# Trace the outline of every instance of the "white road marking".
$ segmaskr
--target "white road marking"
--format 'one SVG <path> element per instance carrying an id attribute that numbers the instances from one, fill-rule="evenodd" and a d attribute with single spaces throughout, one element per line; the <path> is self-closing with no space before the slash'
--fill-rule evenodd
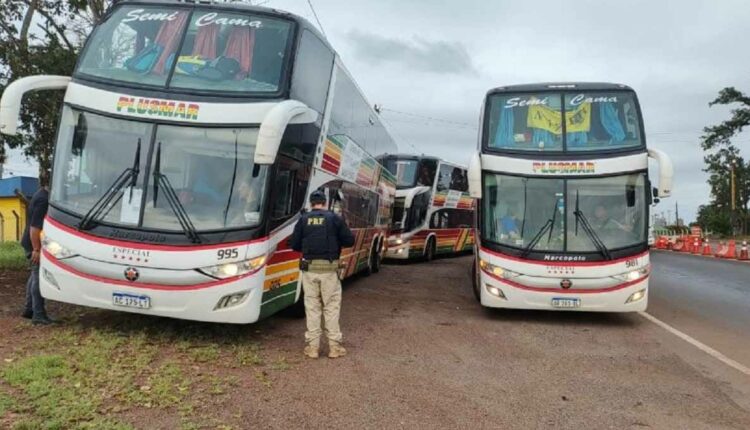
<path id="1" fill-rule="evenodd" d="M 734 360 L 724 355 L 718 351 L 706 345 L 653 316 L 645 312 L 640 312 L 640 315 L 678 337 L 729 366 L 749 376 L 750 376 L 750 368 L 749 368 Z"/>

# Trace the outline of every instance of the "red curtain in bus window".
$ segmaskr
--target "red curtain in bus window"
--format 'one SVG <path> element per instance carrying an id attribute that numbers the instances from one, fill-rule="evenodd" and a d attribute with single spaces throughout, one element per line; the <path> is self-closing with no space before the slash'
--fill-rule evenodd
<path id="1" fill-rule="evenodd" d="M 215 24 L 212 24 L 201 27 L 198 31 L 195 40 L 192 53 L 193 56 L 199 56 L 203 58 L 212 60 L 216 58 L 218 36 L 219 26 Z"/>
<path id="2" fill-rule="evenodd" d="M 250 74 L 251 70 L 255 38 L 255 30 L 248 27 L 237 26 L 231 31 L 224 54 L 226 57 L 234 59 L 240 64 L 240 71 L 235 79 L 244 79 Z"/>
<path id="3" fill-rule="evenodd" d="M 173 20 L 164 22 L 161 27 L 155 39 L 155 43 L 163 48 L 158 60 L 152 70 L 155 74 L 163 74 L 167 65 L 167 61 L 173 62 L 175 57 L 182 33 L 183 28 L 187 20 L 187 12 L 180 12 Z"/>

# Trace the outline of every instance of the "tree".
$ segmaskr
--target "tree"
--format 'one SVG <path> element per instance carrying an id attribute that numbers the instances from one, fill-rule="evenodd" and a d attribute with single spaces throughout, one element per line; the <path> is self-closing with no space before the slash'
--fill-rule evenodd
<path id="1" fill-rule="evenodd" d="M 101 18 L 110 0 L 3 0 L 0 4 L 0 93 L 12 81 L 25 76 L 42 74 L 71 75 L 80 49 L 93 24 Z M 50 170 L 58 118 L 63 98 L 62 92 L 46 92 L 27 95 L 21 108 L 19 135 L 14 137 L 0 135 L 0 165 L 6 162 L 6 145 L 11 148 L 22 148 L 25 155 L 37 160 L 41 170 Z"/>
<path id="2" fill-rule="evenodd" d="M 730 226 L 729 231 L 748 233 L 748 212 L 750 200 L 750 163 L 745 161 L 741 155 L 739 148 L 732 143 L 732 139 L 750 124 L 750 98 L 734 88 L 730 87 L 721 90 L 718 97 L 708 105 L 740 105 L 731 111 L 731 118 L 717 125 L 704 128 L 705 133 L 702 139 L 701 146 L 705 153 L 704 158 L 706 166 L 703 170 L 710 174 L 708 182 L 711 188 L 712 201 L 708 207 L 701 207 L 704 211 L 704 221 L 712 220 L 722 225 L 727 221 Z M 736 210 L 732 210 L 732 195 L 731 191 L 732 171 L 734 175 Z"/>

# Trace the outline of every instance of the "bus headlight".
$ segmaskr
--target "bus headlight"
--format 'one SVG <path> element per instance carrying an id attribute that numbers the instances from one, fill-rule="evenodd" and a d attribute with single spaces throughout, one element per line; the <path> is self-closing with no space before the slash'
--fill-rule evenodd
<path id="1" fill-rule="evenodd" d="M 613 278 L 626 282 L 632 282 L 645 277 L 649 275 L 650 271 L 650 266 L 645 266 L 645 267 L 618 275 L 613 276 Z"/>
<path id="2" fill-rule="evenodd" d="M 520 276 L 520 273 L 515 272 L 492 264 L 480 258 L 479 263 L 481 270 L 492 274 L 497 277 L 507 279 L 511 279 Z"/>
<path id="3" fill-rule="evenodd" d="M 72 251 L 68 249 L 63 246 L 58 242 L 53 240 L 46 236 L 42 240 L 42 246 L 44 250 L 58 260 L 71 257 L 75 255 Z"/>
<path id="4" fill-rule="evenodd" d="M 258 270 L 265 264 L 267 257 L 264 255 L 249 260 L 233 263 L 227 263 L 198 269 L 203 273 L 215 278 L 222 279 L 226 279 L 247 274 Z"/>

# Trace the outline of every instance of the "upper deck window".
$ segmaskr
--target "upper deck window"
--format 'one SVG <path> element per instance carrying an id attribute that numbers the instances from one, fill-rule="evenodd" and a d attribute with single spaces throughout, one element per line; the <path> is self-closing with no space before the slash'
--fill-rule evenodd
<path id="1" fill-rule="evenodd" d="M 562 94 L 553 92 L 497 94 L 490 96 L 486 145 L 488 149 L 519 151 L 554 152 L 566 151 L 573 152 L 618 150 L 642 146 L 640 118 L 636 101 L 633 93 L 620 91 L 612 92 L 571 91 Z"/>
<path id="2" fill-rule="evenodd" d="M 214 92 L 277 93 L 281 87 L 284 65 L 288 56 L 288 48 L 292 25 L 289 21 L 241 13 L 227 13 L 203 8 L 191 9 L 141 5 L 119 7 L 94 31 L 76 73 L 107 80 L 145 85 Z"/>

